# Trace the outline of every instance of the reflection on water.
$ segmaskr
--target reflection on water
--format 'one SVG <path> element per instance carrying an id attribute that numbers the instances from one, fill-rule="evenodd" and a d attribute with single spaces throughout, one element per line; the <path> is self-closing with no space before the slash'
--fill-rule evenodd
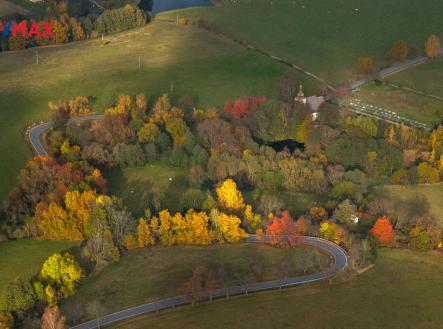
<path id="1" fill-rule="evenodd" d="M 154 14 L 157 13 L 174 9 L 186 8 L 198 6 L 212 6 L 212 4 L 210 0 L 154 0 L 152 11 Z"/>

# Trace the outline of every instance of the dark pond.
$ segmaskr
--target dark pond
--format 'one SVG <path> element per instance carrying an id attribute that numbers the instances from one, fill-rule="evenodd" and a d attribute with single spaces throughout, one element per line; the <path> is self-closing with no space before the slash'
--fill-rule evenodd
<path id="1" fill-rule="evenodd" d="M 261 139 L 254 137 L 253 136 L 254 141 L 258 144 L 260 145 L 264 145 L 268 146 L 272 148 L 277 152 L 280 152 L 285 150 L 285 149 L 292 153 L 296 150 L 300 150 L 303 151 L 304 149 L 304 144 L 292 139 L 288 139 L 280 141 L 271 142 L 267 142 Z"/>
<path id="2" fill-rule="evenodd" d="M 286 149 L 290 152 L 292 153 L 296 150 L 298 149 L 300 150 L 304 150 L 304 144 L 298 142 L 294 140 L 289 139 L 287 140 L 280 141 L 269 143 L 267 145 L 273 148 L 276 152 L 280 152 Z"/>
<path id="3" fill-rule="evenodd" d="M 141 6 L 143 9 L 151 11 L 154 14 L 170 10 L 201 6 L 212 6 L 211 0 L 141 0 Z"/>

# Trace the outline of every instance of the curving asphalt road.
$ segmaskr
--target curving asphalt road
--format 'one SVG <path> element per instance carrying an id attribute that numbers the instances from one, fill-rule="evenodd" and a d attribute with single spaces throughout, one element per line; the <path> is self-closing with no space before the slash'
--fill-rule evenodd
<path id="1" fill-rule="evenodd" d="M 398 63 L 384 69 L 378 71 L 375 75 L 380 79 L 382 79 L 393 74 L 398 73 L 405 70 L 409 68 L 433 60 L 426 56 L 420 56 L 413 59 L 406 60 L 400 63 Z M 373 80 L 373 77 L 368 77 L 363 79 L 356 81 L 348 85 L 347 87 L 350 91 L 361 87 Z M 440 48 L 438 56 L 443 56 L 443 48 Z"/>
<path id="2" fill-rule="evenodd" d="M 41 142 L 40 138 L 43 133 L 52 127 L 50 122 L 46 122 L 33 127 L 29 130 L 28 135 L 29 141 L 33 149 L 37 156 L 48 156 L 48 154 Z M 77 117 L 69 119 L 66 123 L 70 123 L 86 121 L 91 121 L 101 119 L 104 115 L 92 115 L 90 116 Z"/>
<path id="3" fill-rule="evenodd" d="M 348 265 L 348 256 L 342 248 L 331 242 L 323 239 L 312 237 L 303 237 L 302 243 L 322 250 L 331 255 L 334 261 L 332 266 L 326 270 L 321 272 L 298 277 L 254 283 L 240 286 L 236 286 L 225 288 L 215 290 L 211 295 L 207 294 L 202 294 L 201 301 L 208 301 L 212 296 L 212 299 L 219 299 L 228 296 L 240 295 L 250 293 L 295 286 L 331 278 L 335 276 Z M 167 298 L 127 309 L 107 315 L 99 320 L 94 320 L 71 327 L 71 329 L 94 329 L 134 317 L 146 314 L 189 304 L 191 303 L 183 296 L 175 296 L 177 297 Z M 246 240 L 247 243 L 265 243 L 267 242 L 255 235 L 250 235 Z"/>

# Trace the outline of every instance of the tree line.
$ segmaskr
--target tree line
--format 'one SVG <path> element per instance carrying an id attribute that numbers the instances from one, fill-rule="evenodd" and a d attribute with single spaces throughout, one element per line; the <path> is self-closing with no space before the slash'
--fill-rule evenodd
<path id="1" fill-rule="evenodd" d="M 131 4 L 127 4 L 121 8 L 111 9 L 107 9 L 98 15 L 94 12 L 90 12 L 82 13 L 82 16 L 73 15 L 69 6 L 75 6 L 75 3 L 68 3 L 62 0 L 51 0 L 48 4 L 46 16 L 42 20 L 28 19 L 19 22 L 27 32 L 35 23 L 39 30 L 44 31 L 44 24 L 50 24 L 52 27 L 52 35 L 49 36 L 42 33 L 35 33 L 24 35 L 19 31 L 16 33 L 12 33 L 6 38 L 1 39 L 1 44 L 0 51 L 15 50 L 21 50 L 32 47 L 48 45 L 55 45 L 92 38 L 96 38 L 104 34 L 113 33 L 144 26 L 149 19 L 149 13 L 143 11 L 136 6 Z"/>

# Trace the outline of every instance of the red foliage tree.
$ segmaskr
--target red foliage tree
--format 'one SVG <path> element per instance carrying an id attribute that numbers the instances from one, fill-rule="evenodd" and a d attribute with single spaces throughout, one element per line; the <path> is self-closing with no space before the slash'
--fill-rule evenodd
<path id="1" fill-rule="evenodd" d="M 249 116 L 252 111 L 253 110 L 261 106 L 266 100 L 266 96 L 257 96 L 253 97 L 251 96 L 240 98 L 235 100 L 233 104 L 227 102 L 224 107 L 226 112 L 233 114 L 236 118 L 240 118 Z"/>
<path id="2" fill-rule="evenodd" d="M 378 218 L 371 230 L 370 232 L 372 236 L 376 238 L 379 243 L 384 246 L 390 245 L 392 243 L 394 235 L 394 231 L 389 219 L 385 216 Z"/>
<path id="3" fill-rule="evenodd" d="M 300 235 L 294 222 L 289 212 L 284 210 L 280 218 L 275 216 L 271 225 L 266 228 L 266 234 L 268 238 L 269 243 L 273 245 L 278 245 L 284 248 L 294 247 L 299 241 Z"/>

